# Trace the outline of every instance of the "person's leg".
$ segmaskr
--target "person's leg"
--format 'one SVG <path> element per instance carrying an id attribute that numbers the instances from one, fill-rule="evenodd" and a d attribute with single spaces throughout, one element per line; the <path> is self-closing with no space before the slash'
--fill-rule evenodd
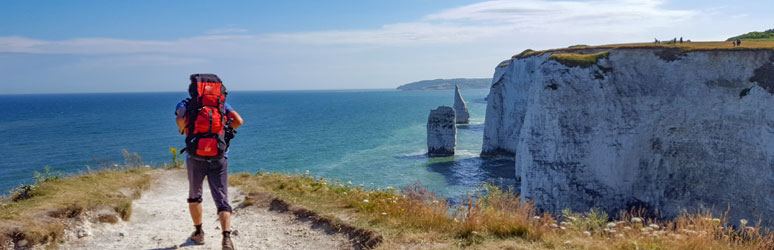
<path id="1" fill-rule="evenodd" d="M 221 225 L 224 230 L 222 231 L 231 231 L 230 228 L 231 212 L 227 211 L 222 211 L 218 213 L 218 214 Z"/>
<path id="2" fill-rule="evenodd" d="M 191 237 L 194 242 L 198 244 L 203 244 L 202 217 L 202 187 L 208 164 L 207 162 L 199 161 L 188 158 L 186 163 L 189 183 L 189 193 L 187 201 L 189 204 L 189 210 L 195 229 L 195 231 Z"/>
<path id="3" fill-rule="evenodd" d="M 228 175 L 227 158 L 224 158 L 217 161 L 213 161 L 208 170 L 208 182 L 213 199 L 217 208 L 219 218 L 221 225 L 222 231 L 230 231 L 230 218 L 232 209 L 229 204 L 228 195 Z"/>
<path id="4" fill-rule="evenodd" d="M 222 240 L 222 246 L 224 250 L 228 250 L 235 249 L 230 237 L 231 230 L 230 225 L 231 213 L 232 209 L 229 204 L 228 195 L 228 176 L 227 159 L 224 158 L 218 161 L 213 161 L 208 170 L 208 181 L 213 198 L 218 210 L 218 214 L 221 225 L 223 237 Z"/>
<path id="5" fill-rule="evenodd" d="M 202 215 L 203 211 L 201 203 L 189 203 L 189 211 L 193 221 L 194 225 L 201 225 L 202 223 Z"/>

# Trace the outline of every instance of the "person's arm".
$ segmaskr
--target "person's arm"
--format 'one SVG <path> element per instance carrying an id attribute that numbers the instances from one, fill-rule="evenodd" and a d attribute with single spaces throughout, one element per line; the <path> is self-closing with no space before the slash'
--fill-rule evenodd
<path id="1" fill-rule="evenodd" d="M 176 114 L 176 123 L 179 129 L 180 134 L 184 134 L 186 126 L 187 126 L 186 111 L 185 107 L 182 107 L 177 109 Z"/>
<path id="2" fill-rule="evenodd" d="M 228 118 L 231 119 L 231 127 L 234 129 L 236 129 L 240 127 L 244 122 L 240 115 L 235 111 L 231 110 L 227 115 Z"/>

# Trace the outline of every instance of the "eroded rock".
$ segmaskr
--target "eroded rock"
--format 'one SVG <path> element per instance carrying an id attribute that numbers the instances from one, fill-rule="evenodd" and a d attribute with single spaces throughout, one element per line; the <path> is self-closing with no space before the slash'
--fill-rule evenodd
<path id="1" fill-rule="evenodd" d="M 454 107 L 456 118 L 456 124 L 468 124 L 469 122 L 469 114 L 468 110 L 467 105 L 460 93 L 458 86 L 455 86 L 455 94 Z"/>
<path id="2" fill-rule="evenodd" d="M 428 118 L 427 129 L 427 137 L 428 155 L 432 157 L 438 157 L 451 156 L 455 154 L 456 139 L 455 110 L 451 107 L 445 106 L 439 106 L 437 109 L 431 110 Z"/>

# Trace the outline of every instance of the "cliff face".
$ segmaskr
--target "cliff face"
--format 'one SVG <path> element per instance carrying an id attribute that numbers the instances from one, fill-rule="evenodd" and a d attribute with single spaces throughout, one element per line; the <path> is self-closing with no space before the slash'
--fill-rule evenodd
<path id="1" fill-rule="evenodd" d="M 502 155 L 515 154 L 516 175 L 521 177 L 521 196 L 534 200 L 538 207 L 555 212 L 567 207 L 579 212 L 596 206 L 612 213 L 635 206 L 656 210 L 666 217 L 675 217 L 682 211 L 694 211 L 698 208 L 709 208 L 716 212 L 723 212 L 731 205 L 731 219 L 745 218 L 754 221 L 761 216 L 765 224 L 774 226 L 774 100 L 774 50 L 740 50 L 679 52 L 666 49 L 614 49 L 591 65 L 569 66 L 548 57 L 551 53 L 506 61 L 497 66 L 488 100 L 483 151 L 483 155 Z"/>

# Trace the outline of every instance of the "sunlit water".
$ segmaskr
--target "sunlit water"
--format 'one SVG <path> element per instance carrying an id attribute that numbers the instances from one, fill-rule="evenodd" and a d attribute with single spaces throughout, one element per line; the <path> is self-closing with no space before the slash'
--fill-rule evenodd
<path id="1" fill-rule="evenodd" d="M 426 157 L 426 121 L 430 110 L 440 105 L 453 105 L 453 91 L 400 91 L 386 90 L 350 91 L 230 92 L 228 102 L 243 116 L 245 122 L 232 142 L 229 158 L 229 172 L 256 172 L 261 169 L 292 173 L 303 173 L 308 170 L 313 175 L 374 188 L 392 186 L 401 186 L 418 182 L 448 197 L 457 198 L 465 195 L 482 183 L 489 181 L 504 185 L 514 185 L 513 161 L 506 159 L 478 159 L 481 148 L 486 105 L 483 100 L 488 90 L 463 90 L 471 115 L 471 124 L 458 126 L 457 154 L 453 157 L 430 159 Z M 22 183 L 31 183 L 33 172 L 46 166 L 63 173 L 76 173 L 83 170 L 123 162 L 122 149 L 140 154 L 145 164 L 156 166 L 171 161 L 170 147 L 183 148 L 183 136 L 176 133 L 173 111 L 175 103 L 186 97 L 187 92 L 175 93 L 31 95 L 0 96 L 0 144 L 0 190 L 5 192 Z"/>

